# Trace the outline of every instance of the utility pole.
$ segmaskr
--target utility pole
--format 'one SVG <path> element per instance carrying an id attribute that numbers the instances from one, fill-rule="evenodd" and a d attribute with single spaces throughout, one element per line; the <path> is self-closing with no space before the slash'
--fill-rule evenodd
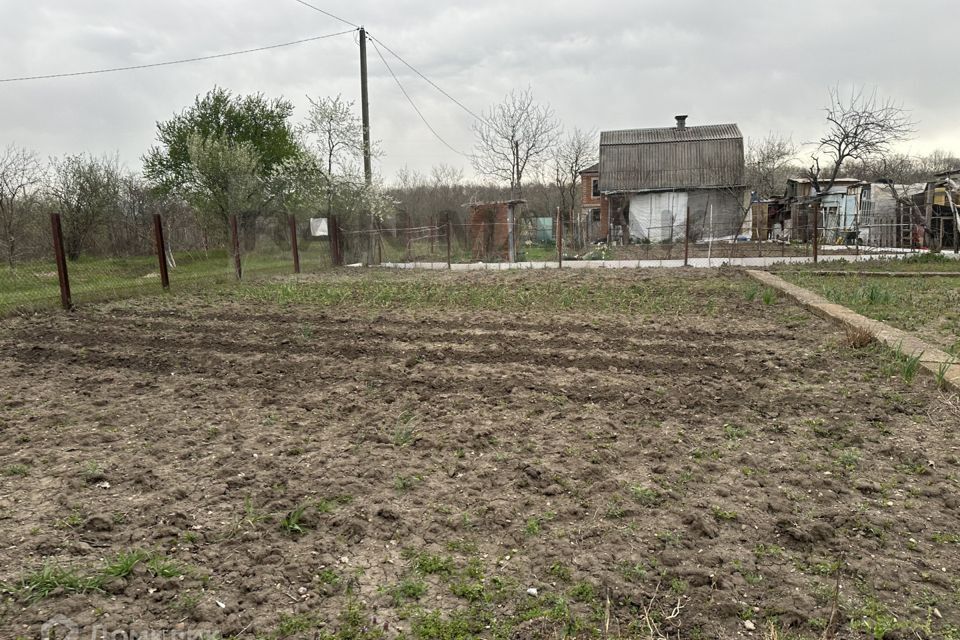
<path id="1" fill-rule="evenodd" d="M 372 184 L 372 175 L 368 87 L 367 76 L 366 33 L 365 29 L 362 25 L 359 29 L 360 63 L 361 97 L 363 147 L 364 173 L 366 188 L 370 188 Z M 374 249 L 376 226 L 373 211 L 369 211 L 370 226 L 369 235 L 369 262 L 372 263 L 374 259 Z"/>

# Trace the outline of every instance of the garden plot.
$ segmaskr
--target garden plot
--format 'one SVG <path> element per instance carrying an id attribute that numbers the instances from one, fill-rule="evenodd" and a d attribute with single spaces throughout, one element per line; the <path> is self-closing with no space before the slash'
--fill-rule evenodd
<path id="1" fill-rule="evenodd" d="M 240 287 L 218 294 L 143 299 L 2 321 L 0 329 L 0 636 L 33 638 L 52 615 L 65 615 L 84 628 L 209 630 L 225 637 L 447 638 L 668 637 L 819 637 L 829 625 L 841 637 L 960 637 L 960 412 L 956 399 L 891 370 L 875 347 L 846 347 L 843 332 L 739 275 L 652 271 L 338 274 Z"/>

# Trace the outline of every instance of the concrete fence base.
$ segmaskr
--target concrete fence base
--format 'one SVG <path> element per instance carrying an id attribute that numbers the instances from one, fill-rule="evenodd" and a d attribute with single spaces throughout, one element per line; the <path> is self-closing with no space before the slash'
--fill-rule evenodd
<path id="1" fill-rule="evenodd" d="M 538 261 L 534 262 L 489 262 L 455 263 L 449 265 L 445 262 L 386 262 L 379 265 L 385 268 L 464 271 L 485 270 L 520 270 L 555 269 L 560 267 L 557 261 Z M 803 256 L 787 257 L 741 257 L 689 258 L 688 267 L 701 268 L 717 268 L 725 266 L 740 267 L 766 267 L 789 264 L 812 264 L 812 258 Z M 677 268 L 684 267 L 684 260 L 680 259 L 644 260 L 564 260 L 562 269 L 585 269 L 598 268 L 621 269 L 650 268 Z M 819 262 L 829 262 L 845 260 L 849 262 L 860 262 L 882 258 L 889 259 L 900 259 L 917 253 L 902 252 L 887 254 L 835 255 L 820 255 Z M 959 259 L 959 255 L 943 253 L 952 259 Z"/>

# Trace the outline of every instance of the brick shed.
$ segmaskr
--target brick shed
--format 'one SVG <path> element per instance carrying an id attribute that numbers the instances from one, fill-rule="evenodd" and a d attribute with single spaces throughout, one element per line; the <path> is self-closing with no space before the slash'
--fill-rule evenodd
<path id="1" fill-rule="evenodd" d="M 508 241 L 511 221 L 511 210 L 515 210 L 518 205 L 525 203 L 525 200 L 510 200 L 510 201 L 475 203 L 469 204 L 468 236 L 473 258 L 479 260 L 503 259 L 508 260 L 510 256 Z M 515 245 L 517 240 L 517 217 L 514 213 L 512 218 Z"/>

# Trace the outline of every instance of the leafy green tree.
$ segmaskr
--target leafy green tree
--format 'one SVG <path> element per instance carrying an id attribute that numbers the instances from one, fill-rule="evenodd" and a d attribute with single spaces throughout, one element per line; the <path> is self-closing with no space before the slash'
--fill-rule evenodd
<path id="1" fill-rule="evenodd" d="M 204 137 L 192 133 L 187 140 L 189 164 L 180 189 L 200 215 L 201 226 L 209 233 L 225 233 L 230 215 L 237 215 L 243 229 L 247 248 L 251 248 L 256 239 L 252 234 L 253 224 L 265 205 L 266 197 L 258 154 L 251 143 L 231 141 L 221 137 Z"/>
<path id="2" fill-rule="evenodd" d="M 190 148 L 191 139 L 218 140 L 228 145 L 241 145 L 256 158 L 258 176 L 262 178 L 269 176 L 277 166 L 300 152 L 293 128 L 289 121 L 293 113 L 293 105 L 285 99 L 269 99 L 260 94 L 234 97 L 227 89 L 216 87 L 202 97 L 198 96 L 194 104 L 169 120 L 157 124 L 157 145 L 151 148 L 144 158 L 144 174 L 153 183 L 167 192 L 185 188 L 194 177 Z"/>
<path id="3" fill-rule="evenodd" d="M 286 160 L 274 170 L 266 186 L 271 204 L 278 214 L 294 215 L 299 218 L 308 217 L 320 208 L 326 197 L 327 179 L 317 157 L 313 154 L 306 151 Z"/>

